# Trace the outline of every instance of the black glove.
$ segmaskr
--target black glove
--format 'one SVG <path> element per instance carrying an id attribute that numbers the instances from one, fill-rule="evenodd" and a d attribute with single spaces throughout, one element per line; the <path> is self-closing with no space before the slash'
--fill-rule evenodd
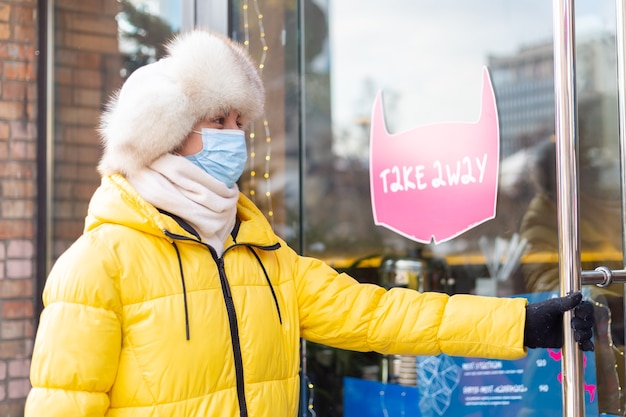
<path id="1" fill-rule="evenodd" d="M 524 345 L 530 348 L 561 348 L 563 344 L 563 312 L 574 309 L 571 324 L 574 331 L 574 337 L 578 344 L 580 349 L 584 351 L 594 351 L 594 346 L 590 339 L 593 333 L 592 329 L 594 324 L 593 305 L 587 301 L 582 301 L 582 295 L 579 291 L 563 297 L 555 298 L 544 301 L 530 304 L 526 306 L 526 317 L 524 333 Z"/>

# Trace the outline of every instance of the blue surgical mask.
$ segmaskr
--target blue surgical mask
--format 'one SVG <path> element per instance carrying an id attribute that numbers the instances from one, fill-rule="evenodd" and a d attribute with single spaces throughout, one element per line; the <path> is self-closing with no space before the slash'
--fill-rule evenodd
<path id="1" fill-rule="evenodd" d="M 227 185 L 230 189 L 240 177 L 244 170 L 247 157 L 247 153 L 245 136 L 243 131 L 234 129 L 223 129 L 203 128 L 201 132 L 193 131 L 202 135 L 203 149 L 196 154 L 185 156 L 186 158 L 212 176 Z"/>

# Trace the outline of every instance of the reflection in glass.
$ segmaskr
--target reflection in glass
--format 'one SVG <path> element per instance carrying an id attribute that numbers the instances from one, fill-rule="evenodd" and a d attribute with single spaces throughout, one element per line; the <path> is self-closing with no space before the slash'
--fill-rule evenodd
<path id="1" fill-rule="evenodd" d="M 173 21 L 177 16 L 180 20 L 180 13 L 173 12 L 180 9 L 178 2 L 166 2 L 145 0 L 141 1 L 121 0 L 121 11 L 117 17 L 119 32 L 120 51 L 124 59 L 123 77 L 130 75 L 134 70 L 142 66 L 155 61 L 164 56 L 166 52 L 164 46 L 180 28 L 180 21 Z"/>

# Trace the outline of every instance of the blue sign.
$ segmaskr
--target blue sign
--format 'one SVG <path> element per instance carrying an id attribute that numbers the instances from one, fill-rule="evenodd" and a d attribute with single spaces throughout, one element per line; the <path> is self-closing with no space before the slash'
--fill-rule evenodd
<path id="1" fill-rule="evenodd" d="M 389 417 L 396 416 L 419 417 L 420 413 L 418 405 L 419 401 L 417 388 L 404 386 L 393 384 L 385 384 L 380 382 L 344 377 L 344 393 L 343 397 L 344 413 L 344 417 Z"/>
<path id="2" fill-rule="evenodd" d="M 449 417 L 466 416 L 477 417 L 526 416 L 559 417 L 563 415 L 562 402 L 561 349 L 532 349 L 526 358 L 514 361 L 451 357 L 444 355 L 432 357 L 419 357 L 418 362 L 418 384 L 421 415 L 425 417 Z M 598 417 L 597 390 L 595 382 L 595 365 L 593 354 L 585 352 L 584 357 L 585 371 L 584 376 L 585 408 L 587 417 Z"/>

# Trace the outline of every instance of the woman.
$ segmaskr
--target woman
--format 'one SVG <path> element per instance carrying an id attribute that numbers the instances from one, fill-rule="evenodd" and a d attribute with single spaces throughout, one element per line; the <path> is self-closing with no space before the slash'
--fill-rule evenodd
<path id="1" fill-rule="evenodd" d="M 36 339 L 31 368 L 32 389 L 26 403 L 26 417 L 39 416 L 296 416 L 299 397 L 299 345 L 302 338 L 340 348 L 395 354 L 432 355 L 440 353 L 510 359 L 522 357 L 530 346 L 561 345 L 563 312 L 576 307 L 580 342 L 589 343 L 592 317 L 586 317 L 579 293 L 527 308 L 525 300 L 426 293 L 361 284 L 315 259 L 299 256 L 276 235 L 260 211 L 236 187 L 246 159 L 244 127 L 263 113 L 264 90 L 256 68 L 241 46 L 214 34 L 198 30 L 177 37 L 169 45 L 167 58 L 134 71 L 101 117 L 104 152 L 99 168 L 103 181 L 91 200 L 84 233 L 58 260 L 49 276 L 44 293 L 44 308 Z"/>

